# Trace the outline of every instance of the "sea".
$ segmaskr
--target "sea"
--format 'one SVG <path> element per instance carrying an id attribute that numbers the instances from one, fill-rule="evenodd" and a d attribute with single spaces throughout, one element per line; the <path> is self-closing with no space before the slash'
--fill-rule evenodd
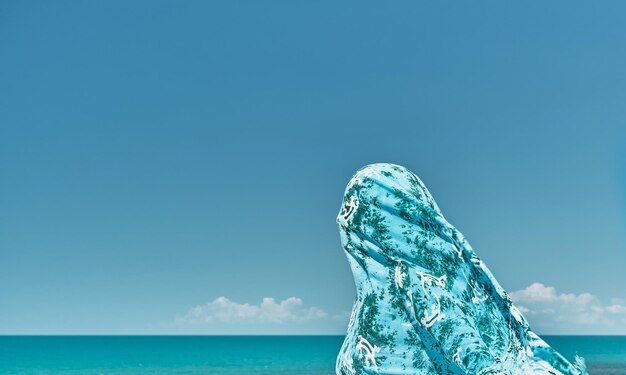
<path id="1" fill-rule="evenodd" d="M 336 357 L 344 336 L 0 336 L 0 374 L 79 374 L 83 375 L 106 374 L 124 375 L 133 374 L 177 374 L 272 375 L 333 375 Z M 590 374 L 626 374 L 626 336 L 542 336 L 546 341 L 570 360 L 577 354 L 584 357 Z"/>

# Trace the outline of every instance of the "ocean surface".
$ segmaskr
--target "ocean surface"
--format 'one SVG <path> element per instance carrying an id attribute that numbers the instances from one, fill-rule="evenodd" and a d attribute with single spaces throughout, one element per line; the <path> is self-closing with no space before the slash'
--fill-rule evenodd
<path id="1" fill-rule="evenodd" d="M 343 336 L 0 336 L 0 374 L 119 374 L 175 374 L 276 375 L 280 374 L 333 375 L 335 359 L 343 340 Z M 626 336 L 542 336 L 545 340 L 569 359 L 573 359 L 575 352 L 584 357 L 591 374 L 626 374 Z"/>

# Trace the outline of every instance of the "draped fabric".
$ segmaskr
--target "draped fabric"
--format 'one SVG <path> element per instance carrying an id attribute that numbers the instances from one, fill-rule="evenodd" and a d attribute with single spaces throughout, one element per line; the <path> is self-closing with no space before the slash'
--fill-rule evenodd
<path id="1" fill-rule="evenodd" d="M 530 329 L 526 320 L 460 232 L 446 221 L 430 193 L 417 176 L 403 167 L 391 164 L 373 164 L 360 169 L 349 182 L 337 220 L 340 228 L 341 241 L 354 275 L 357 293 L 346 337 L 337 359 L 336 372 L 341 375 L 366 374 L 586 374 L 583 360 L 577 356 L 575 364 L 570 363 Z"/>

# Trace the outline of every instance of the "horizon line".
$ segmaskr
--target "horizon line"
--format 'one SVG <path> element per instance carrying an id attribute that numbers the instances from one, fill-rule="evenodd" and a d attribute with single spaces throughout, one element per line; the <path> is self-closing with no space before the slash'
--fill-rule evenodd
<path id="1" fill-rule="evenodd" d="M 0 334 L 0 337 L 342 337 L 347 336 L 344 334 Z M 538 334 L 540 337 L 545 336 L 553 337 L 560 336 L 565 336 L 570 337 L 574 336 L 581 337 L 626 337 L 626 333 L 621 334 Z"/>

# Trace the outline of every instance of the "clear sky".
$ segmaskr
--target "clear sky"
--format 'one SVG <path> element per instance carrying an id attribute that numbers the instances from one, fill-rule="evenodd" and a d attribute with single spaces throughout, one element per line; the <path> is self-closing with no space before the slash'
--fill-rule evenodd
<path id="1" fill-rule="evenodd" d="M 358 167 L 378 161 L 405 165 L 423 179 L 446 216 L 463 233 L 540 333 L 626 333 L 626 34 L 624 2 L 533 1 L 527 2 L 312 2 L 292 1 L 172 1 L 0 2 L 0 334 L 309 333 L 343 333 L 356 291 L 335 223 L 345 185 Z"/>

